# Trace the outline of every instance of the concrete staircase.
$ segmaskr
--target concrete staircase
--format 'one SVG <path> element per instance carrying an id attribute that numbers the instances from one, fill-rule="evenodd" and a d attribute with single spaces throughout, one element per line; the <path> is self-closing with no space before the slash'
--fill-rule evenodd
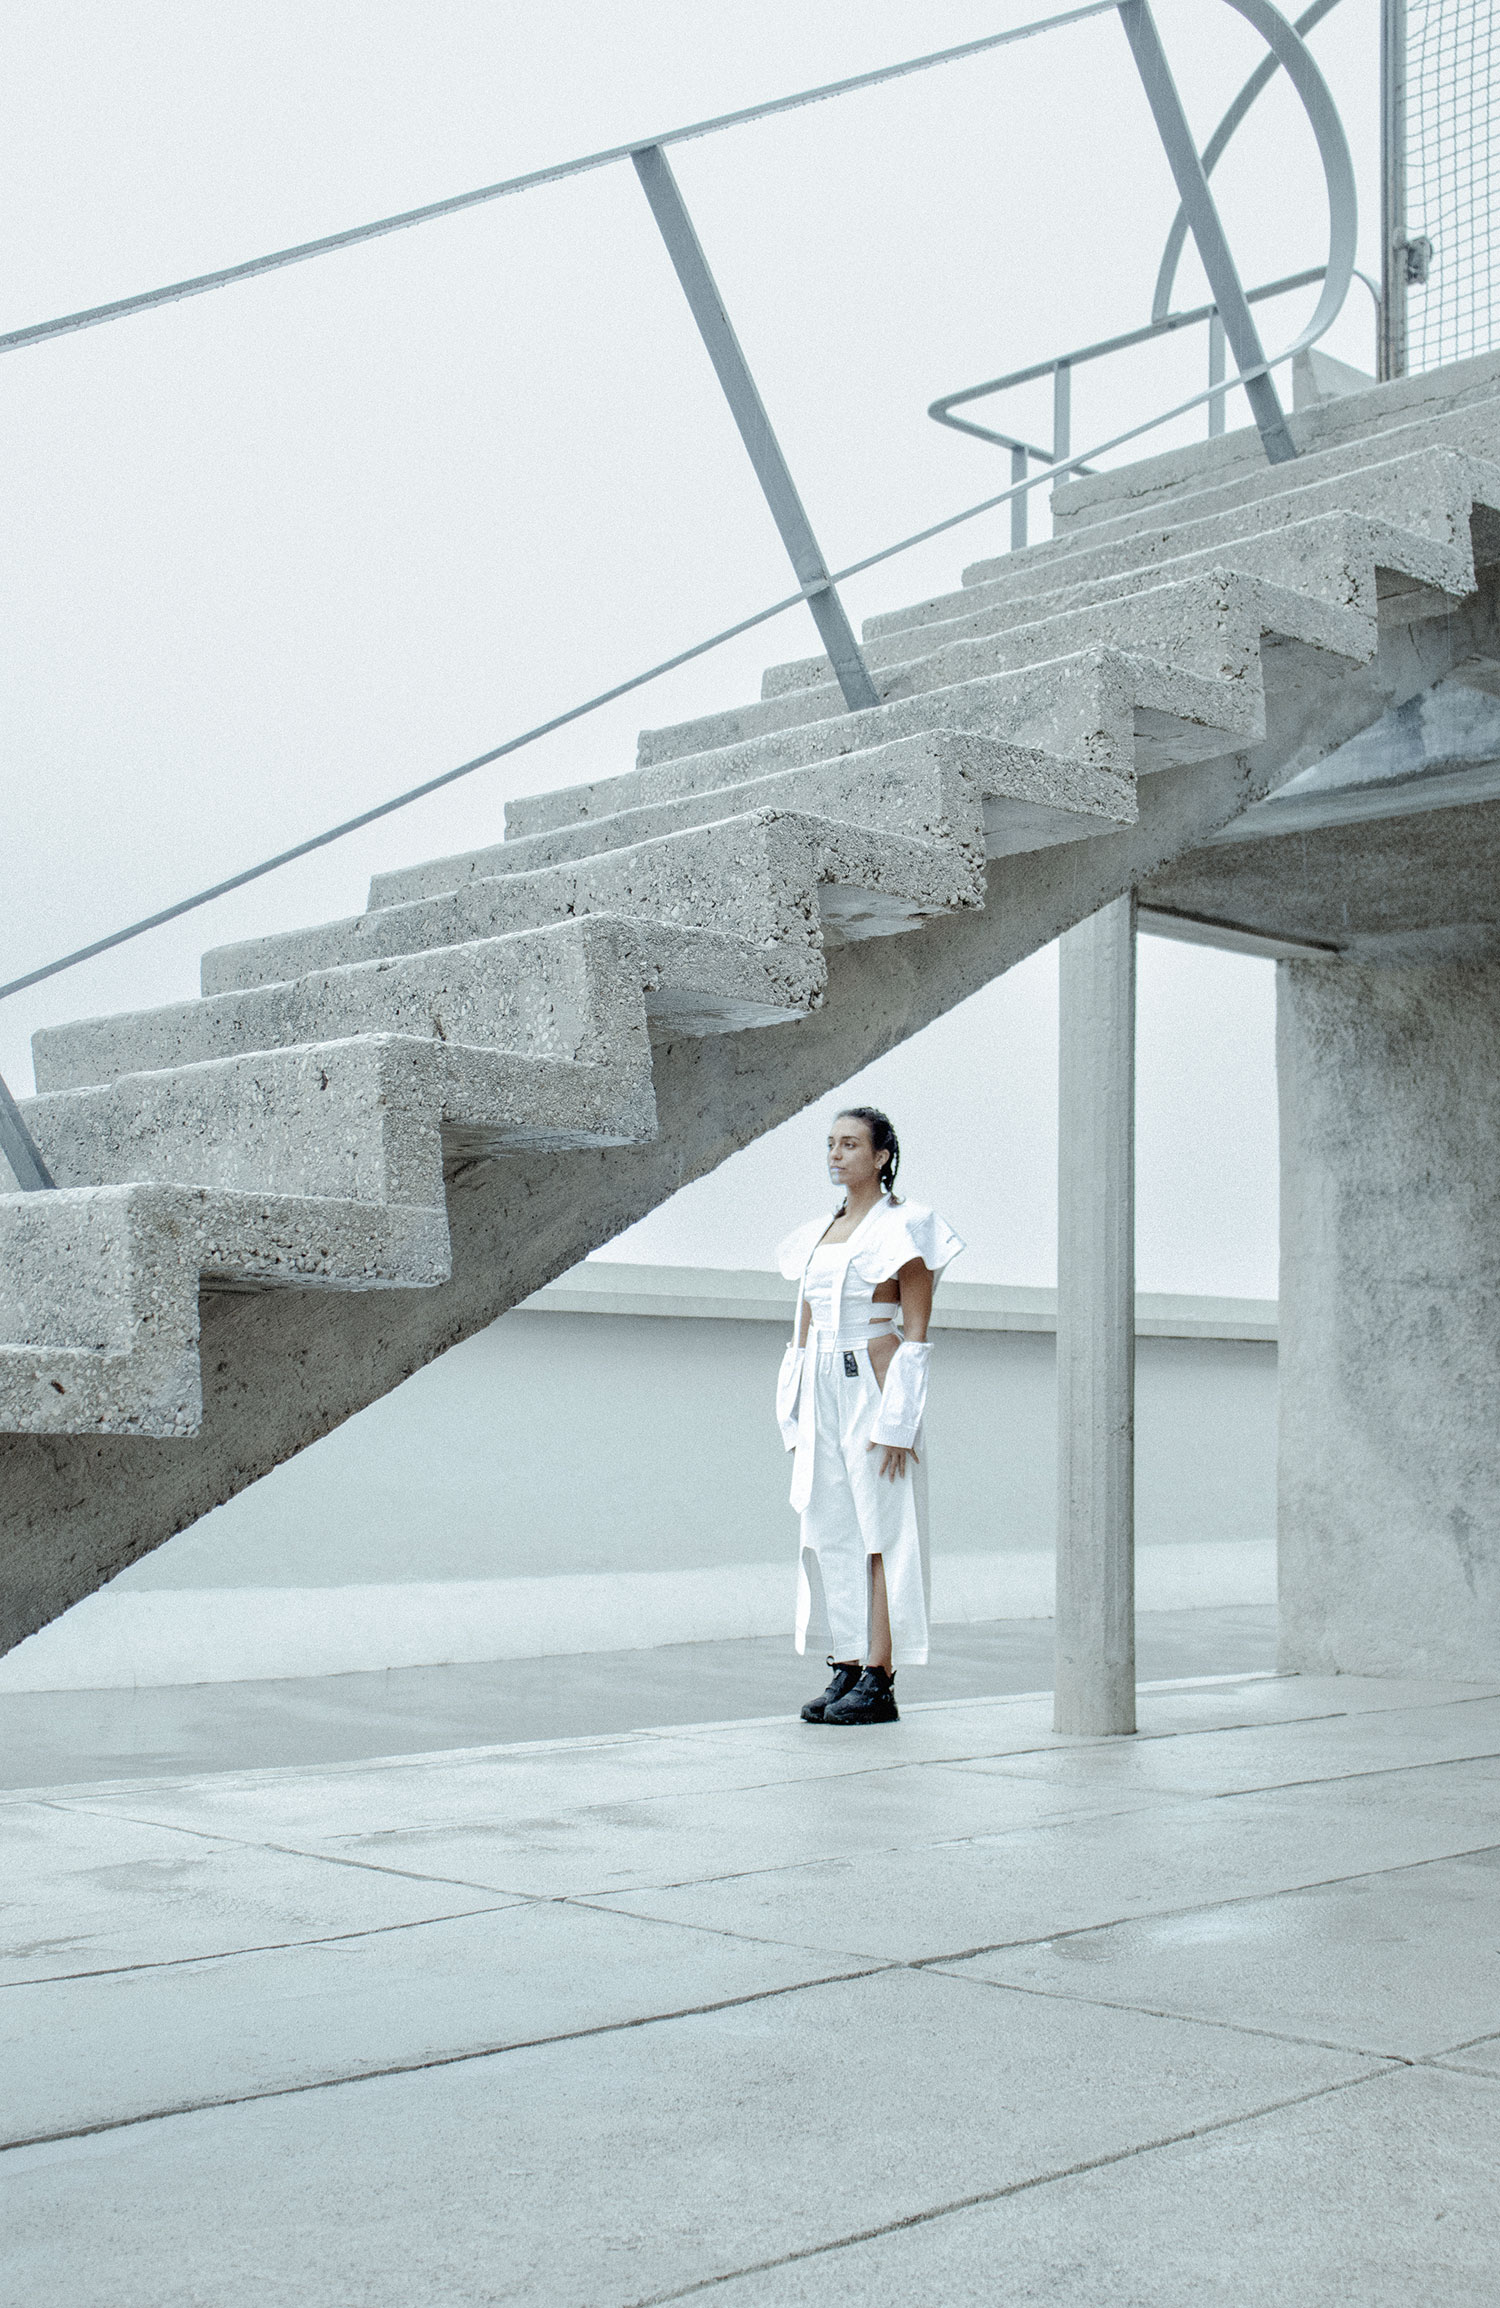
<path id="1" fill-rule="evenodd" d="M 38 1033 L 37 1096 L 23 1110 L 61 1190 L 0 1196 L 0 1647 L 15 1640 L 577 1260 L 676 1189 L 1217 828 L 1392 706 L 1449 673 L 1500 686 L 1500 362 L 1488 359 L 1307 410 L 1293 422 L 1303 457 L 1268 468 L 1254 435 L 1235 435 L 1059 489 L 1053 541 L 967 570 L 961 590 L 870 621 L 865 644 L 882 703 L 851 715 L 821 658 L 772 669 L 756 703 L 643 736 L 633 772 L 509 805 L 504 843 L 378 877 L 359 918 L 211 951 L 198 1000 Z"/>

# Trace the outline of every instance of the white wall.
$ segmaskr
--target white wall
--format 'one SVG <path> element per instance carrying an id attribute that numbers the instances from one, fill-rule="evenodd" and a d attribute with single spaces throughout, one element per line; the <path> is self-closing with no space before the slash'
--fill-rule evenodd
<path id="1" fill-rule="evenodd" d="M 795 1526 L 786 1502 L 788 1467 L 768 1408 L 791 1299 L 779 1276 L 587 1263 L 154 1553 L 0 1662 L 0 1689 L 227 1680 L 732 1638 L 789 1628 Z M 1271 1600 L 1274 1593 L 1275 1306 L 1262 1301 L 1141 1298 L 1138 1355 L 1138 1540 L 1142 1607 Z M 1050 1613 L 1054 1437 L 1052 1293 L 947 1283 L 939 1296 L 930 1430 L 935 1616 L 938 1622 Z"/>

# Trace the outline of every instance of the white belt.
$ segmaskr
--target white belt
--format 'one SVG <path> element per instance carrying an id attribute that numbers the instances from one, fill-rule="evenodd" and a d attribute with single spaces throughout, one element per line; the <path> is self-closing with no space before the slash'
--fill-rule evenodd
<path id="1" fill-rule="evenodd" d="M 843 1326 L 836 1335 L 811 1327 L 807 1343 L 808 1352 L 819 1354 L 858 1349 L 868 1345 L 878 1339 L 895 1337 L 894 1316 L 888 1317 L 872 1317 L 864 1327 Z"/>

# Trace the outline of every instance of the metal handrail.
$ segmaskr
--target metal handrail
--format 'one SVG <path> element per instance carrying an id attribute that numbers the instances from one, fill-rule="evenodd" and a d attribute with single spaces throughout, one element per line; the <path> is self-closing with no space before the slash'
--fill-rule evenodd
<path id="1" fill-rule="evenodd" d="M 1224 403 L 1235 382 L 1225 379 L 1223 337 L 1216 305 L 1207 304 L 1050 358 L 997 379 L 941 397 L 926 412 L 936 421 L 1010 451 L 1013 481 L 1025 480 L 1030 460 L 1078 474 L 1092 473 L 1094 467 L 1070 458 L 1070 381 L 1073 368 L 1206 321 L 1211 329 L 1209 390 L 1196 400 L 1207 403 L 1210 438 L 1223 432 Z M 953 407 L 1039 380 L 1051 373 L 1054 379 L 1053 446 L 1049 449 L 951 415 Z M 1254 304 L 1322 280 L 1328 268 L 1319 266 L 1245 292 L 1246 304 Z M 1026 497 L 1013 499 L 1012 550 L 1027 544 Z M 1378 286 L 1357 267 L 1353 274 L 1374 298 L 1377 338 L 1380 327 L 1381 301 Z M 1139 428 L 1143 433 L 1169 421 L 1197 401 L 1162 413 Z M 1295 357 L 1295 349 L 1277 357 L 1275 367 Z"/>
<path id="2" fill-rule="evenodd" d="M 631 159 L 637 151 L 691 141 L 959 61 L 1115 10 L 1119 0 L 1086 0 L 1084 4 L 1055 15 L 914 58 L 592 152 L 200 275 L 0 334 L 0 352 L 15 350 L 227 287 L 508 197 Z"/>
<path id="3" fill-rule="evenodd" d="M 818 545 L 664 152 L 663 147 L 972 55 L 1108 12 L 1119 15 L 1237 360 L 1238 374 L 1221 389 L 1242 386 L 1250 396 L 1268 456 L 1274 461 L 1297 455 L 1270 375 L 1292 352 L 1265 359 L 1147 0 L 1090 0 L 1083 6 L 963 45 L 620 146 L 208 274 L 0 336 L 0 352 L 125 317 L 612 162 L 632 162 L 798 578 L 796 592 L 492 749 L 216 884 L 0 987 L 0 1000 L 115 947 L 363 827 L 577 719 L 803 602 L 812 613 L 850 711 L 878 704 L 878 693 L 837 591 L 837 585 L 1007 502 L 1021 505 L 1044 476 L 1021 473 L 1010 487 L 833 572 Z M 1335 309 L 1346 290 L 1353 249 L 1353 171 L 1336 108 L 1305 46 L 1270 0 L 1225 0 L 1259 29 L 1297 87 L 1313 125 L 1328 182 L 1333 230 L 1319 318 L 1341 270 Z M 54 1184 L 13 1100 L 0 1080 L 0 1145 L 22 1187 L 44 1189 Z M 1079 455 L 1050 461 L 1052 472 L 1075 470 L 1211 396 L 1200 395 Z M 1059 370 L 1064 425 L 1069 368 Z"/>
<path id="4" fill-rule="evenodd" d="M 946 395 L 931 403 L 927 413 L 933 420 L 1052 466 L 1067 458 L 1070 450 L 1070 393 L 1057 385 L 1076 368 L 1189 326 L 1217 319 L 1218 307 L 1212 302 L 1186 312 L 1172 314 L 1103 340 L 1046 359 L 987 382 Z M 1032 383 L 1050 374 L 1054 377 L 1054 412 L 1053 445 L 1050 450 L 949 414 L 954 407 Z M 1321 265 L 1245 292 L 1246 304 L 1254 304 L 1323 279 L 1327 269 Z"/>

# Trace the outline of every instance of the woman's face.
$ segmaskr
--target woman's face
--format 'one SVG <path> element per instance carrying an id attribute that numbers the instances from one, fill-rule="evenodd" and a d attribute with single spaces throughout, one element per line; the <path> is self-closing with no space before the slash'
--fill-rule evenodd
<path id="1" fill-rule="evenodd" d="M 837 1116 L 828 1136 L 828 1164 L 830 1179 L 846 1191 L 856 1191 L 878 1182 L 881 1164 L 873 1149 L 869 1125 L 861 1119 L 850 1116 Z"/>

